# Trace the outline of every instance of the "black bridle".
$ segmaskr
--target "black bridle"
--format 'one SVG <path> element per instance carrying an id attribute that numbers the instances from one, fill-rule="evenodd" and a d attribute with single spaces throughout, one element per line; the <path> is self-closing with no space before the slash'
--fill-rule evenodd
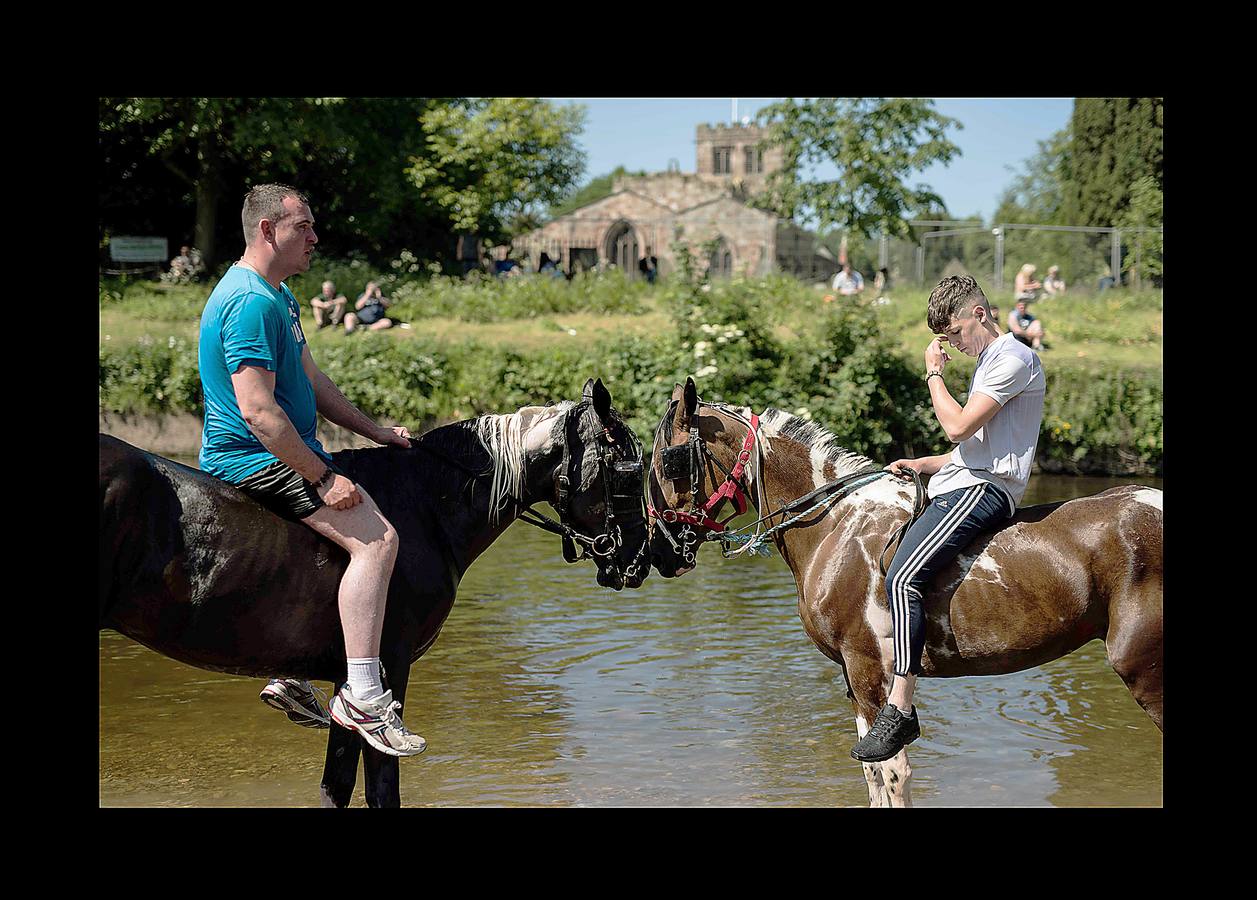
<path id="1" fill-rule="evenodd" d="M 734 416 L 748 426 L 748 435 L 732 470 L 725 469 L 710 451 L 695 426 L 689 429 L 689 440 L 683 445 L 665 447 L 659 454 L 664 478 L 674 482 L 688 479 L 690 486 L 690 502 L 687 510 L 655 509 L 653 505 L 647 507 L 656 525 L 674 550 L 692 567 L 695 563 L 697 548 L 706 540 L 716 540 L 730 521 L 746 511 L 750 490 L 743 479 L 750 467 L 752 446 L 757 466 L 759 461 L 758 418 L 753 414 L 749 422 L 720 406 L 700 401 L 696 405 L 710 407 Z M 725 482 L 700 504 L 697 498 L 701 485 L 704 462 L 714 485 L 716 480 L 714 468 L 725 474 Z M 658 447 L 661 434 L 667 439 L 666 430 L 672 419 L 678 401 L 672 400 L 655 433 L 653 450 Z M 735 511 L 721 522 L 715 518 L 726 499 L 733 501 Z M 671 533 L 667 524 L 679 525 L 677 539 Z M 709 534 L 701 535 L 695 530 L 695 526 L 709 529 Z"/>
<path id="2" fill-rule="evenodd" d="M 629 427 L 624 429 L 629 435 L 628 458 L 616 459 L 616 450 L 620 445 L 611 434 L 609 426 L 600 422 L 592 409 L 592 402 L 587 396 L 564 414 L 562 429 L 562 460 L 555 473 L 555 497 L 551 504 L 559 515 L 559 523 L 528 507 L 520 510 L 519 518 L 527 523 L 561 536 L 565 561 L 569 563 L 596 558 L 606 559 L 606 567 L 624 583 L 649 567 L 649 547 L 646 535 L 634 558 L 624 570 L 620 571 L 618 555 L 624 544 L 623 527 L 646 521 L 642 488 L 644 470 L 641 446 Z M 604 530 L 592 537 L 579 531 L 569 523 L 574 482 L 578 490 L 581 483 L 581 472 L 574 470 L 576 459 L 570 451 L 580 440 L 580 426 L 585 417 L 592 415 L 597 432 L 594 447 L 585 449 L 595 454 L 603 484 L 604 498 Z M 578 553 L 577 543 L 583 545 Z"/>

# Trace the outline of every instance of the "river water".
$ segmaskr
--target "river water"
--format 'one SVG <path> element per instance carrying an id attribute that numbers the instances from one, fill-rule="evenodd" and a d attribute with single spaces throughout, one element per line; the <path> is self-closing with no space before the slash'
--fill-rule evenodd
<path id="1" fill-rule="evenodd" d="M 472 566 L 437 644 L 413 666 L 405 713 L 406 724 L 429 741 L 425 754 L 400 761 L 402 804 L 409 806 L 867 806 L 862 767 L 848 756 L 856 732 L 841 670 L 814 648 L 798 621 L 793 579 L 779 557 L 723 561 L 714 547 L 704 549 L 697 570 L 677 580 L 651 576 L 638 591 L 617 593 L 596 586 L 591 563 L 566 566 L 554 536 L 517 522 Z M 1041 668 L 1008 675 L 919 681 L 916 699 L 924 733 L 910 748 L 916 806 L 1162 806 L 1162 736 L 1106 663 L 1103 643 L 1096 641 Z M 110 630 L 100 633 L 100 802 L 102 806 L 316 806 L 327 732 L 297 727 L 256 699 L 264 681 L 210 673 L 169 660 Z M 1085 496 L 1125 482 L 1162 487 L 1161 478 L 1081 478 L 1035 475 L 1024 504 Z M 353 805 L 364 805 L 361 771 Z"/>

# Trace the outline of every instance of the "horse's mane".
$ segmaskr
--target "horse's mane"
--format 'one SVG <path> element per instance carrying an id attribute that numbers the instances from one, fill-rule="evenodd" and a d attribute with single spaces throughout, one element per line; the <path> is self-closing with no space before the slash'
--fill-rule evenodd
<path id="1" fill-rule="evenodd" d="M 790 439 L 821 453 L 823 459 L 829 462 L 835 470 L 835 479 L 868 467 L 873 463 L 868 458 L 840 446 L 833 434 L 815 422 L 809 421 L 776 408 L 768 407 L 760 419 L 765 454 L 771 453 L 771 439 L 778 436 Z M 726 404 L 703 401 L 700 406 L 713 408 L 749 421 L 751 410 L 747 407 L 737 407 Z M 670 403 L 662 423 L 663 440 L 669 444 L 673 437 L 673 417 L 676 401 Z"/>
<path id="2" fill-rule="evenodd" d="M 838 445 L 836 436 L 820 425 L 770 406 L 761 417 L 761 430 L 767 444 L 771 444 L 772 438 L 778 436 L 789 439 L 808 447 L 814 452 L 819 452 L 822 458 L 833 466 L 836 479 L 875 465 L 866 457 Z"/>
<path id="3" fill-rule="evenodd" d="M 524 407 L 512 414 L 488 414 L 438 427 L 414 439 L 410 450 L 390 450 L 388 456 L 394 459 L 403 459 L 414 454 L 424 454 L 429 464 L 414 469 L 421 477 L 447 483 L 451 480 L 451 469 L 458 473 L 452 477 L 464 480 L 482 476 L 491 478 L 489 500 L 491 515 L 495 522 L 504 497 L 523 498 L 524 435 L 536 419 L 549 413 L 561 413 L 575 404 L 570 400 L 549 405 Z M 386 458 L 377 452 L 380 448 L 341 451 L 333 455 L 336 460 L 359 472 L 363 466 L 379 465 Z"/>
<path id="4" fill-rule="evenodd" d="M 491 518 L 496 522 L 502 498 L 509 497 L 522 500 L 525 451 L 523 436 L 535 419 L 549 412 L 562 413 L 576 404 L 571 400 L 548 405 L 525 407 L 515 413 L 500 415 L 484 415 L 467 423 L 493 461 L 493 472 L 489 502 Z"/>

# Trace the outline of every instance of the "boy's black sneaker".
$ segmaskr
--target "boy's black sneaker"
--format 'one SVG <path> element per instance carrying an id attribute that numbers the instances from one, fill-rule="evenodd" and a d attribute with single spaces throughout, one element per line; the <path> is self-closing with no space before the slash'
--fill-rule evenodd
<path id="1" fill-rule="evenodd" d="M 887 703 L 879 712 L 869 730 L 852 748 L 851 757 L 862 762 L 881 762 L 893 757 L 908 744 L 920 736 L 919 722 L 915 707 L 910 717 L 906 717 L 892 704 Z"/>

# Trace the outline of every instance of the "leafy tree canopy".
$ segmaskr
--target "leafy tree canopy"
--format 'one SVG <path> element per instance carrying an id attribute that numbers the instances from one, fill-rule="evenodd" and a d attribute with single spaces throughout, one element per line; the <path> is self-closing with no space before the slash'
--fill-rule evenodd
<path id="1" fill-rule="evenodd" d="M 407 172 L 413 184 L 442 209 L 454 230 L 479 233 L 491 239 L 504 237 L 509 220 L 532 221 L 526 214 L 560 200 L 575 185 L 582 174 L 586 158 L 574 141 L 584 126 L 585 108 L 580 106 L 557 107 L 541 99 L 520 98 L 469 99 L 432 107 L 422 115 L 422 127 L 427 139 L 427 155 L 412 157 Z"/>
<path id="2" fill-rule="evenodd" d="M 589 183 L 573 192 L 569 196 L 550 208 L 547 215 L 551 219 L 560 217 L 612 194 L 615 180 L 623 176 L 644 176 L 648 174 L 646 171 L 628 172 L 623 165 L 616 167 L 612 172 L 592 179 Z"/>
<path id="3" fill-rule="evenodd" d="M 1057 132 L 1047 140 L 1038 142 L 1038 152 L 1023 164 L 1022 171 L 1015 173 L 1013 180 L 1005 190 L 993 221 L 1026 224 L 1069 224 L 1062 221 L 1063 204 L 1070 170 L 1071 133 L 1068 127 Z"/>
<path id="4" fill-rule="evenodd" d="M 1107 226 L 1117 223 L 1132 202 L 1134 187 L 1141 178 L 1151 178 L 1158 191 L 1163 190 L 1163 98 L 1078 98 L 1075 103 L 1070 126 L 1073 138 L 1070 154 L 1070 169 L 1064 201 L 1064 214 L 1074 224 Z"/>
<path id="5" fill-rule="evenodd" d="M 905 182 L 910 176 L 936 162 L 949 163 L 961 150 L 946 137 L 947 128 L 963 128 L 957 120 L 936 113 L 930 100 L 871 98 L 825 98 L 806 100 L 789 99 L 762 108 L 756 118 L 767 127 L 764 145 L 782 147 L 785 166 L 770 176 L 766 191 L 755 204 L 801 224 L 813 224 L 822 230 L 834 227 L 866 237 L 880 231 L 903 238 L 912 236 L 905 219 L 930 207 L 944 207 L 943 200 L 926 185 L 910 187 Z M 838 177 L 826 180 L 813 178 L 816 166 L 835 165 Z"/>

